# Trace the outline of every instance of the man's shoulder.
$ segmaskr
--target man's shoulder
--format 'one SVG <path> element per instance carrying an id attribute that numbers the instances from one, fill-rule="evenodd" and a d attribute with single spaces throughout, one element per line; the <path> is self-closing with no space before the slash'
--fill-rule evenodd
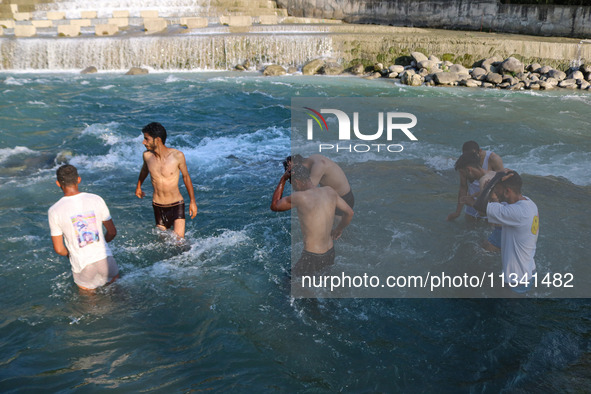
<path id="1" fill-rule="evenodd" d="M 179 160 L 182 158 L 184 158 L 184 156 L 183 152 L 177 149 L 173 148 L 168 148 L 171 152 L 171 153 L 175 158 Z"/>

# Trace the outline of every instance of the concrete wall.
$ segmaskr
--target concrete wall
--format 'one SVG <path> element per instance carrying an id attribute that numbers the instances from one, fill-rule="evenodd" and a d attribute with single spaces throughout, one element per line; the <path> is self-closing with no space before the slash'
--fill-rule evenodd
<path id="1" fill-rule="evenodd" d="M 591 37 L 591 7 L 543 5 L 526 5 L 502 4 L 495 0 L 334 0 L 276 0 L 279 6 L 286 9 L 292 16 L 341 19 L 351 23 L 373 23 L 397 26 L 404 26 L 501 32 L 548 36 L 580 37 L 587 38 Z"/>

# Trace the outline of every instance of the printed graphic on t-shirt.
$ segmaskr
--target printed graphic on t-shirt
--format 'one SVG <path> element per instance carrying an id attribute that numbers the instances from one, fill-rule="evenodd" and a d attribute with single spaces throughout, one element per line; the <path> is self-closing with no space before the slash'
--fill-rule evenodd
<path id="1" fill-rule="evenodd" d="M 536 216 L 534 216 L 532 224 L 531 229 L 532 234 L 535 235 L 538 233 L 539 225 L 539 218 L 536 214 Z"/>
<path id="2" fill-rule="evenodd" d="M 99 235 L 97 223 L 96 218 L 94 211 L 90 211 L 71 217 L 72 222 L 78 242 L 79 247 L 82 248 L 91 244 L 99 241 Z"/>

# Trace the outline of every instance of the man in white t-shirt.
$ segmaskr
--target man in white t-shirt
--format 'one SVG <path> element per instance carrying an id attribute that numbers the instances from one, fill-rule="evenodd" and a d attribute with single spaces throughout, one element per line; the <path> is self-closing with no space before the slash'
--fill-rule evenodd
<path id="1" fill-rule="evenodd" d="M 118 267 L 107 244 L 116 236 L 117 232 L 105 202 L 100 196 L 93 194 L 80 192 L 78 186 L 81 181 L 76 168 L 71 165 L 63 165 L 57 171 L 57 179 L 56 183 L 62 190 L 65 195 L 48 210 L 48 217 L 53 246 L 56 253 L 60 255 L 69 257 L 75 283 L 83 290 L 92 290 L 112 282 L 118 277 Z M 103 235 L 102 226 L 107 230 Z"/>
<path id="2" fill-rule="evenodd" d="M 488 203 L 486 213 L 489 222 L 502 225 L 501 249 L 504 281 L 509 284 L 511 289 L 519 293 L 527 291 L 531 286 L 531 280 L 536 268 L 534 258 L 539 230 L 539 218 L 538 209 L 535 203 L 527 197 L 522 195 L 522 179 L 516 171 L 507 171 L 507 175 L 502 178 L 494 187 L 491 197 L 492 202 Z M 529 285 L 522 284 L 527 280 Z"/>

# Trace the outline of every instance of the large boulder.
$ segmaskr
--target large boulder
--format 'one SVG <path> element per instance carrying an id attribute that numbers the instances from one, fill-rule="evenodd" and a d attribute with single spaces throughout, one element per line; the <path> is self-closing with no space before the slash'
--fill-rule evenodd
<path id="1" fill-rule="evenodd" d="M 450 72 L 454 72 L 460 74 L 468 75 L 469 73 L 468 69 L 466 69 L 463 65 L 459 64 L 454 64 L 448 68 Z"/>
<path id="2" fill-rule="evenodd" d="M 286 70 L 281 66 L 275 64 L 267 66 L 264 70 L 263 73 L 264 76 L 277 76 L 284 75 L 286 74 Z"/>
<path id="3" fill-rule="evenodd" d="M 302 68 L 302 74 L 305 75 L 314 75 L 318 73 L 323 66 L 324 66 L 325 62 L 323 59 L 315 59 L 305 64 Z"/>
<path id="4" fill-rule="evenodd" d="M 566 79 L 566 73 L 565 73 L 562 71 L 554 69 L 552 69 L 547 73 L 549 77 L 555 78 L 556 80 L 561 81 L 565 79 Z"/>
<path id="5" fill-rule="evenodd" d="M 410 54 L 417 64 L 422 61 L 429 60 L 423 53 L 419 52 L 413 52 Z"/>
<path id="6" fill-rule="evenodd" d="M 401 65 L 392 65 L 389 67 L 389 71 L 392 72 L 394 72 L 400 74 L 403 72 L 404 72 L 404 67 Z"/>
<path id="7" fill-rule="evenodd" d="M 137 67 L 133 67 L 124 75 L 140 75 L 147 74 L 150 72 L 146 69 Z"/>
<path id="8" fill-rule="evenodd" d="M 497 73 L 492 73 L 492 72 L 487 74 L 486 79 L 487 82 L 495 84 L 501 84 L 503 80 L 503 76 Z"/>
<path id="9" fill-rule="evenodd" d="M 439 69 L 438 63 L 430 60 L 424 60 L 417 63 L 417 66 L 419 69 L 423 68 L 428 70 L 432 72 Z"/>
<path id="10" fill-rule="evenodd" d="M 527 68 L 527 71 L 534 72 L 538 72 L 538 71 L 542 66 L 538 63 L 532 63 L 534 64 L 530 64 Z"/>
<path id="11" fill-rule="evenodd" d="M 591 64 L 583 64 L 585 65 L 581 65 L 579 69 L 580 71 L 586 74 L 591 73 Z"/>
<path id="12" fill-rule="evenodd" d="M 433 78 L 437 85 L 453 85 L 457 83 L 460 79 L 460 75 L 458 73 L 454 72 L 437 72 L 439 73 L 435 73 Z"/>
<path id="13" fill-rule="evenodd" d="M 499 56 L 495 56 L 490 58 L 489 58 L 482 61 L 481 68 L 485 69 L 488 72 L 495 72 L 496 70 L 495 66 L 502 62 L 502 58 L 498 57 Z"/>
<path id="14" fill-rule="evenodd" d="M 548 74 L 549 72 L 553 70 L 552 67 L 548 66 L 544 66 L 540 68 L 536 71 L 536 72 L 542 75 L 544 74 Z"/>
<path id="15" fill-rule="evenodd" d="M 353 65 L 349 70 L 350 73 L 356 75 L 360 75 L 364 73 L 365 71 L 365 67 L 364 65 L 359 63 L 360 64 Z"/>
<path id="16" fill-rule="evenodd" d="M 468 87 L 480 87 L 482 84 L 482 82 L 477 80 L 472 79 L 468 79 L 460 82 L 461 85 Z"/>
<path id="17" fill-rule="evenodd" d="M 570 74 L 569 78 L 576 79 L 584 80 L 584 74 L 580 71 L 576 70 L 578 71 L 575 71 L 571 74 Z"/>
<path id="18" fill-rule="evenodd" d="M 577 81 L 574 79 L 565 79 L 561 81 L 560 81 L 558 85 L 559 87 L 564 88 L 568 88 L 573 89 L 577 87 Z"/>
<path id="19" fill-rule="evenodd" d="M 339 64 L 335 62 L 331 62 L 329 63 L 325 63 L 320 72 L 326 75 L 338 75 L 340 74 L 344 71 L 344 67 Z"/>
<path id="20" fill-rule="evenodd" d="M 524 70 L 524 65 L 517 59 L 513 57 L 509 57 L 501 63 L 501 71 L 504 73 L 522 73 Z"/>
<path id="21" fill-rule="evenodd" d="M 401 75 L 401 83 L 411 86 L 419 86 L 424 82 L 424 78 L 420 75 L 411 70 L 405 70 Z"/>
<path id="22" fill-rule="evenodd" d="M 473 79 L 481 81 L 485 79 L 487 74 L 487 71 L 484 69 L 480 67 L 476 67 L 472 70 L 471 75 Z"/>

